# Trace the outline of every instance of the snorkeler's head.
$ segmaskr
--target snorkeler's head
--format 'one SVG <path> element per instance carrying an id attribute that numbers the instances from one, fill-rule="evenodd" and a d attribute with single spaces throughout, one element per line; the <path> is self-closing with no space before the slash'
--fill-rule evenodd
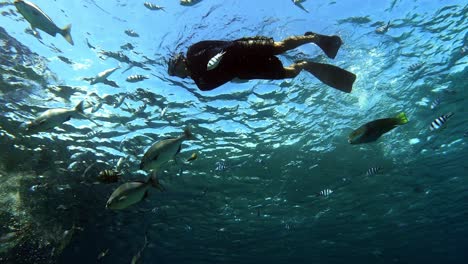
<path id="1" fill-rule="evenodd" d="M 181 52 L 169 59 L 168 64 L 168 74 L 171 76 L 177 76 L 183 78 L 187 77 L 188 75 L 187 69 L 185 63 L 185 58 L 184 54 Z"/>

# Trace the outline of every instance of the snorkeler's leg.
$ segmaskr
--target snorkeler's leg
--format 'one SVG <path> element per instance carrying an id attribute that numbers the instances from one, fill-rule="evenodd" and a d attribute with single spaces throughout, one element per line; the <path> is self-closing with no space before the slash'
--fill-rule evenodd
<path id="1" fill-rule="evenodd" d="M 285 72 L 286 78 L 293 78 L 299 74 L 302 69 L 307 71 L 313 75 L 323 83 L 328 85 L 343 92 L 350 93 L 352 89 L 352 86 L 356 78 L 354 74 L 338 67 L 332 65 L 326 64 L 317 63 L 309 61 L 299 61 L 287 67 L 284 68 Z"/>
<path id="2" fill-rule="evenodd" d="M 279 54 L 283 53 L 288 50 L 296 48 L 299 46 L 309 43 L 313 43 L 317 45 L 324 51 L 327 56 L 334 59 L 342 43 L 341 38 L 337 36 L 330 36 L 322 35 L 310 32 L 306 32 L 304 36 L 291 36 L 283 40 L 278 42 L 274 42 L 274 50 L 275 54 Z"/>

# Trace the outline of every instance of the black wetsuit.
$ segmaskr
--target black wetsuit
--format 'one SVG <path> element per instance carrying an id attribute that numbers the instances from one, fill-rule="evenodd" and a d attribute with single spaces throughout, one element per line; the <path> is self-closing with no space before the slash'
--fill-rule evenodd
<path id="1" fill-rule="evenodd" d="M 190 47 L 187 52 L 186 61 L 187 67 L 190 72 L 190 76 L 201 90 L 211 90 L 224 84 L 235 78 L 244 79 L 281 79 L 285 78 L 285 72 L 282 63 L 278 58 L 274 56 L 274 42 L 272 38 L 257 36 L 258 37 L 244 38 L 232 41 L 202 41 L 195 44 Z M 207 72 L 207 65 L 210 59 L 219 53 L 224 51 L 225 52 L 218 66 Z"/>

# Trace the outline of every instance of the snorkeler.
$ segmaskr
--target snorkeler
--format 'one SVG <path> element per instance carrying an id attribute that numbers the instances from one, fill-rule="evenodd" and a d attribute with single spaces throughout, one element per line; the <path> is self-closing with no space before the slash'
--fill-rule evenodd
<path id="1" fill-rule="evenodd" d="M 299 60 L 287 67 L 283 67 L 281 61 L 275 56 L 308 43 L 313 43 L 319 46 L 330 59 L 335 57 L 343 41 L 337 36 L 327 36 L 309 32 L 302 36 L 291 36 L 277 43 L 271 38 L 260 36 L 243 38 L 232 41 L 201 41 L 189 47 L 186 57 L 183 53 L 176 54 L 168 61 L 168 75 L 182 78 L 191 77 L 200 90 L 206 91 L 214 89 L 236 78 L 244 80 L 257 79 L 264 79 L 275 80 L 295 77 L 304 69 L 326 84 L 341 91 L 349 93 L 356 78 L 354 74 L 338 67 L 332 65 L 317 63 L 307 60 Z"/>

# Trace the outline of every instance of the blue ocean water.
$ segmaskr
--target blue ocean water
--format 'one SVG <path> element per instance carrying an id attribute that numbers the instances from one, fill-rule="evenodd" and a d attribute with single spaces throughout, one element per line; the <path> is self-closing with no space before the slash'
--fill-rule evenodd
<path id="1" fill-rule="evenodd" d="M 191 6 L 180 5 L 179 1 L 153 0 L 165 10 L 148 10 L 142 1 L 56 1 L 34 0 L 36 4 L 61 28 L 72 23 L 73 47 L 60 35 L 53 37 L 39 30 L 40 38 L 31 34 L 28 23 L 10 2 L 0 2 L 0 205 L 0 263 L 170 263 L 465 263 L 468 256 L 468 202 L 467 145 L 468 7 L 465 1 L 403 0 L 379 1 L 302 1 L 299 6 L 288 0 L 203 0 Z M 201 92 L 191 80 L 167 75 L 167 61 L 174 52 L 185 52 L 190 45 L 203 40 L 229 40 L 261 34 L 279 40 L 308 31 L 340 36 L 344 43 L 334 60 L 326 58 L 318 47 L 309 43 L 279 56 L 285 66 L 299 59 L 309 59 L 338 66 L 357 74 L 357 79 L 350 94 L 342 93 L 323 84 L 305 71 L 293 79 L 271 81 L 261 80 L 226 84 L 210 92 Z M 142 155 L 154 142 L 181 134 L 187 125 L 200 140 L 184 142 L 177 161 L 170 164 L 158 175 L 167 191 L 150 190 L 148 198 L 126 210 L 114 211 L 105 208 L 108 197 L 123 182 L 145 179 L 146 173 L 138 169 Z M 86 101 L 88 119 L 73 119 L 50 131 L 31 135 L 24 132 L 24 124 L 50 108 L 73 107 L 81 100 Z M 373 144 L 351 145 L 347 142 L 349 132 L 365 123 L 379 118 L 392 117 L 401 112 L 406 112 L 410 123 L 390 131 Z M 84 79 L 114 67 L 120 67 L 107 78 L 119 84 L 118 88 L 100 83 L 93 85 Z M 122 175 L 119 183 L 106 184 L 98 181 L 99 171 L 118 168 Z M 430 125 L 436 118 L 450 112 L 455 113 L 441 130 L 430 131 Z M 137 83 L 126 82 L 126 78 L 137 73 L 149 78 Z M 105 55 L 120 51 L 125 57 L 120 61 Z M 382 166 L 380 173 L 367 176 L 366 171 Z M 197 160 L 186 162 L 192 153 L 198 153 Z M 134 30 L 139 37 L 128 36 L 125 30 Z M 389 23 L 388 32 L 375 32 Z"/>

